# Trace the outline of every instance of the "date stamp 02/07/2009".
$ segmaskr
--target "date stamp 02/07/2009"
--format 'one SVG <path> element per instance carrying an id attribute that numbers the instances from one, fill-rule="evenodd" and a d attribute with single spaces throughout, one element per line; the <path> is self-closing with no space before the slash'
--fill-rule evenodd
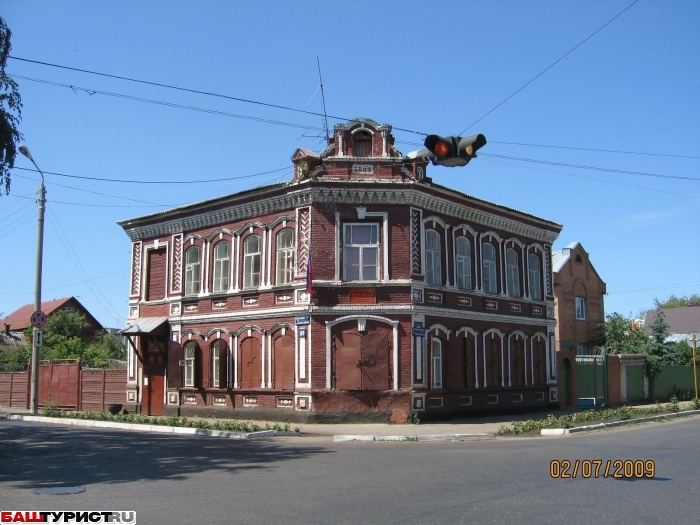
<path id="1" fill-rule="evenodd" d="M 652 478 L 656 475 L 655 460 L 604 460 L 552 460 L 550 463 L 550 477 L 557 479 L 571 479 L 579 476 L 586 479 L 593 478 L 606 478 L 610 477 L 619 479 L 626 478 Z"/>

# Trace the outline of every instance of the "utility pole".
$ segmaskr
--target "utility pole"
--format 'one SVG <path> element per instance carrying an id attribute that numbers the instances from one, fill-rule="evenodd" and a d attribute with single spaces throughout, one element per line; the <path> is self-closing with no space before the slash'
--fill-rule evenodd
<path id="1" fill-rule="evenodd" d="M 46 189 L 44 183 L 44 175 L 25 146 L 20 146 L 19 151 L 32 162 L 41 176 L 41 184 L 39 190 L 39 204 L 38 227 L 35 281 L 35 296 L 34 311 L 37 312 L 41 310 L 41 292 L 42 276 L 43 242 L 44 217 L 46 198 Z M 31 414 L 38 414 L 38 408 L 39 357 L 40 346 L 42 337 L 36 333 L 41 330 L 35 326 L 33 329 L 33 342 L 31 360 L 31 373 L 30 408 Z"/>

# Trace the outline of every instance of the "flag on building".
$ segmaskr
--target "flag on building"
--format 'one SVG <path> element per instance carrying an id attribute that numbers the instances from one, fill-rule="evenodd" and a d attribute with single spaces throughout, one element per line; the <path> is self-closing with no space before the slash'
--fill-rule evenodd
<path id="1" fill-rule="evenodd" d="M 311 250 L 309 249 L 308 259 L 307 263 L 306 282 L 306 292 L 310 294 L 312 293 L 312 261 Z"/>

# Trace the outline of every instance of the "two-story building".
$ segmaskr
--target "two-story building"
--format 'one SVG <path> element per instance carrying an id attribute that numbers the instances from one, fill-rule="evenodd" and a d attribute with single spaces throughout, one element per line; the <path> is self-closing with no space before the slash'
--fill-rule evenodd
<path id="1" fill-rule="evenodd" d="M 128 328 L 123 332 L 131 338 L 127 394 L 129 406 L 149 413 L 212 414 L 307 420 L 360 418 L 404 421 L 414 412 L 437 414 L 547 406 L 556 399 L 554 295 L 550 251 L 561 225 L 435 184 L 426 175 L 427 159 L 407 159 L 395 148 L 390 126 L 363 119 L 335 125 L 328 147 L 319 155 L 301 148 L 293 154 L 294 178 L 289 182 L 260 187 L 119 223 L 133 241 Z"/>

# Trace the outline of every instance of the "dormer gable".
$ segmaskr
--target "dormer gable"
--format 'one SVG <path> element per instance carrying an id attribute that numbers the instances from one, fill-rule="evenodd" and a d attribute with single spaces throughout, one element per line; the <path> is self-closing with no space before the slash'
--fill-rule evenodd
<path id="1" fill-rule="evenodd" d="M 323 151 L 320 157 L 335 157 L 342 158 L 347 157 L 368 159 L 387 158 L 401 158 L 401 154 L 394 146 L 394 138 L 392 134 L 390 125 L 380 124 L 370 119 L 364 118 L 358 118 L 343 124 L 335 124 L 334 133 L 330 146 Z"/>

